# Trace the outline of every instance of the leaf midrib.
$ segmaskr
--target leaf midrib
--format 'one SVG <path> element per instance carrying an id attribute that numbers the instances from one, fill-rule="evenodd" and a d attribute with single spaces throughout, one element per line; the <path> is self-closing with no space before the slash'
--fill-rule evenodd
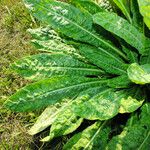
<path id="1" fill-rule="evenodd" d="M 104 73 L 105 72 L 99 69 L 93 69 L 95 68 L 91 69 L 93 68 L 83 68 L 69 67 L 61 67 L 55 66 L 57 67 L 53 66 L 55 67 L 50 67 L 46 66 L 48 67 L 42 66 L 44 67 L 37 67 L 36 70 L 40 70 L 44 69 L 45 68 L 49 68 L 50 70 L 48 71 L 51 71 L 51 69 L 56 69 L 57 72 L 58 69 L 71 70 L 75 70 L 79 71 L 77 70 L 81 71 L 85 71 L 98 72 Z M 41 68 L 42 68 L 43 69 L 41 69 Z M 43 71 L 44 71 L 45 70 L 43 70 Z"/>

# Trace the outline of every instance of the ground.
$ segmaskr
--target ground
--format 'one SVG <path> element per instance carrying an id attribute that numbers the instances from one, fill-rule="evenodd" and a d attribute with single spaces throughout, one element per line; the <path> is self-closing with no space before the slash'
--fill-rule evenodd
<path id="1" fill-rule="evenodd" d="M 26 29 L 36 27 L 36 23 L 29 14 L 20 0 L 0 0 L 0 56 L 0 110 L 0 149 L 11 150 L 11 149 L 16 150 L 20 149 L 22 150 L 26 150 L 30 149 L 30 146 L 33 142 L 33 138 L 27 134 L 28 125 L 29 127 L 33 123 L 36 117 L 34 113 L 18 114 L 13 113 L 3 108 L 3 104 L 9 95 L 13 94 L 16 90 L 25 85 L 29 81 L 26 81 L 11 71 L 10 66 L 14 61 L 22 57 L 35 53 L 34 49 L 30 43 L 30 35 L 27 34 Z"/>

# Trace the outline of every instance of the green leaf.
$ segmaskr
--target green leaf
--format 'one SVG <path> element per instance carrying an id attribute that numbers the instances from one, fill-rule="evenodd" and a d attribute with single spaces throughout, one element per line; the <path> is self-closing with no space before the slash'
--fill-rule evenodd
<path id="1" fill-rule="evenodd" d="M 149 49 L 148 54 L 147 56 L 141 56 L 140 63 L 142 65 L 146 64 L 150 64 L 150 51 Z"/>
<path id="2" fill-rule="evenodd" d="M 73 99 L 65 104 L 62 104 L 62 108 L 57 115 L 57 117 L 53 123 L 50 130 L 50 135 L 43 139 L 42 141 L 48 141 L 54 138 L 59 136 L 68 134 L 74 131 L 81 123 L 83 119 L 80 118 L 76 116 L 72 108 L 75 102 L 76 103 L 80 103 L 84 98 L 85 100 L 92 97 L 96 94 L 105 89 L 107 88 L 105 87 L 102 88 L 100 85 L 100 87 L 90 88 L 89 89 L 84 91 L 79 94 L 79 98 Z"/>
<path id="3" fill-rule="evenodd" d="M 123 75 L 121 76 L 115 77 L 111 79 L 108 80 L 107 85 L 112 88 L 126 88 L 130 86 L 131 85 L 131 81 L 129 79 L 127 75 Z"/>
<path id="4" fill-rule="evenodd" d="M 80 149 L 84 150 L 105 149 L 107 143 L 108 137 L 110 130 L 110 129 L 105 127 L 106 122 L 102 123 L 101 122 L 97 122 L 95 123 L 89 127 L 84 130 L 84 131 L 73 136 L 64 147 L 63 150 L 78 150 Z"/>
<path id="5" fill-rule="evenodd" d="M 138 147 L 138 150 L 148 150 L 150 145 L 149 146 L 150 139 L 149 141 L 150 137 L 150 130 L 149 132 L 145 131 L 146 130 L 142 127 L 138 125 L 134 125 L 133 127 L 124 128 L 124 129 L 121 133 L 121 134 L 113 138 L 109 144 L 108 145 L 106 149 L 107 150 L 114 150 L 118 149 L 127 150 L 137 149 Z M 144 145 L 144 146 L 141 145 L 145 144 Z"/>
<path id="6" fill-rule="evenodd" d="M 137 49 L 138 49 L 139 53 L 142 54 L 146 54 L 147 50 L 146 40 L 147 40 L 145 36 L 140 32 L 132 25 L 127 21 L 121 17 L 114 13 L 105 12 L 102 12 L 95 14 L 93 17 L 94 22 L 99 25 L 101 26 L 107 30 L 118 36 L 124 40 L 129 44 Z"/>
<path id="7" fill-rule="evenodd" d="M 86 45 L 81 45 L 79 48 L 79 53 L 80 51 L 81 55 L 88 59 L 90 62 L 105 70 L 106 72 L 114 74 L 123 75 L 121 74 L 126 74 L 127 66 L 129 65 L 127 65 L 116 55 L 111 52 L 106 50 L 102 48 L 97 48 L 92 46 Z"/>
<path id="8" fill-rule="evenodd" d="M 83 94 L 80 98 L 79 96 L 80 101 L 77 101 L 72 107 L 76 115 L 89 120 L 105 120 L 109 119 L 113 117 L 119 113 L 130 113 L 134 111 L 139 108 L 142 104 L 144 100 L 144 98 L 139 90 L 136 88 L 129 89 L 125 90 L 115 91 L 111 89 L 108 89 L 106 88 L 91 98 L 89 97 L 85 97 Z"/>
<path id="9" fill-rule="evenodd" d="M 12 65 L 13 70 L 14 70 L 21 75 L 27 79 L 34 80 L 40 80 L 42 79 L 51 77 L 55 75 L 77 75 L 81 76 L 92 75 L 99 75 L 105 72 L 96 67 L 80 61 L 76 59 L 71 56 L 64 54 L 47 54 L 42 53 L 42 54 L 33 55 L 25 58 L 18 61 Z"/>
<path id="10" fill-rule="evenodd" d="M 98 36 L 95 32 L 93 28 L 93 20 L 90 14 L 86 12 L 83 12 L 73 6 L 66 3 L 49 0 L 45 1 L 40 0 L 37 2 L 34 0 L 25 0 L 27 8 L 29 8 L 32 12 L 35 17 L 40 20 L 47 23 L 52 26 L 52 28 L 64 34 L 69 37 L 79 41 L 88 43 L 99 47 L 99 46 L 104 48 L 107 49 L 113 50 L 113 51 L 121 56 L 125 59 L 126 59 L 126 56 L 118 49 L 105 40 L 103 37 Z"/>
<path id="11" fill-rule="evenodd" d="M 101 85 L 105 83 L 106 81 L 104 80 L 96 79 L 74 76 L 70 77 L 66 76 L 56 76 L 49 79 L 46 79 L 29 85 L 23 88 L 13 95 L 5 102 L 5 106 L 11 110 L 15 111 L 20 112 L 30 111 L 42 108 L 56 103 L 61 101 L 62 99 L 67 98 L 71 98 L 78 94 L 81 90 L 85 90 L 91 87 L 93 87 Z"/>
<path id="12" fill-rule="evenodd" d="M 142 106 L 141 111 L 142 111 L 140 116 L 141 120 L 140 121 L 142 125 L 146 125 L 150 131 L 150 118 L 149 120 L 150 116 L 149 118 L 150 114 L 150 103 L 146 103 Z"/>
<path id="13" fill-rule="evenodd" d="M 54 40 L 56 39 L 52 40 L 48 40 L 44 41 L 36 40 L 32 40 L 32 42 L 36 48 L 40 51 L 49 52 L 59 52 L 59 53 L 61 52 L 73 54 L 71 53 L 75 52 L 75 48 L 73 48 L 73 47 L 66 44 L 58 40 Z"/>
<path id="14" fill-rule="evenodd" d="M 80 126 L 83 120 L 83 119 L 78 117 L 73 114 L 69 114 L 73 112 L 69 111 L 71 112 L 68 111 L 69 115 L 63 113 L 63 114 L 59 116 L 61 118 L 59 119 L 57 118 L 55 122 L 52 125 L 50 131 L 50 135 L 46 137 L 41 140 L 43 142 L 47 142 L 53 139 L 54 138 L 64 135 L 66 135 L 73 132 L 74 131 Z M 64 119 L 66 120 L 63 120 Z"/>
<path id="15" fill-rule="evenodd" d="M 140 15 L 139 8 L 137 0 L 130 0 L 130 5 L 131 9 L 130 7 L 132 18 L 132 24 L 136 27 L 141 31 L 143 30 L 143 17 Z"/>
<path id="16" fill-rule="evenodd" d="M 144 18 L 144 21 L 148 28 L 150 29 L 150 0 L 138 0 L 138 2 L 140 10 L 141 13 Z"/>
<path id="17" fill-rule="evenodd" d="M 132 20 L 130 15 L 129 2 L 128 0 L 113 0 L 114 3 L 119 7 L 122 12 L 126 17 L 131 24 L 132 22 Z"/>
<path id="18" fill-rule="evenodd" d="M 140 66 L 138 64 L 134 63 L 130 65 L 127 71 L 128 72 L 128 76 L 131 81 L 137 84 L 143 84 L 141 85 L 145 84 L 150 83 L 150 64 L 147 64 Z"/>
<path id="19" fill-rule="evenodd" d="M 121 134 L 118 135 L 113 137 L 110 142 L 109 142 L 107 147 L 106 150 L 117 150 L 115 149 L 129 150 L 136 149 L 141 150 L 145 150 L 149 149 L 150 145 L 150 116 L 150 104 L 147 104 L 147 103 L 142 107 L 142 111 L 140 115 L 140 119 L 133 122 L 133 116 L 129 119 L 131 120 L 129 125 L 125 126 L 125 127 L 121 133 Z"/>
<path id="20" fill-rule="evenodd" d="M 137 52 L 133 51 L 132 52 L 132 48 L 130 49 L 122 45 L 122 49 L 126 54 L 128 58 L 130 63 L 137 63 L 138 61 L 138 56 Z"/>
<path id="21" fill-rule="evenodd" d="M 73 1 L 75 0 L 70 0 L 71 3 L 82 10 L 82 9 L 89 12 L 89 13 L 94 14 L 102 11 L 106 11 L 102 8 L 92 0 L 77 0 Z"/>

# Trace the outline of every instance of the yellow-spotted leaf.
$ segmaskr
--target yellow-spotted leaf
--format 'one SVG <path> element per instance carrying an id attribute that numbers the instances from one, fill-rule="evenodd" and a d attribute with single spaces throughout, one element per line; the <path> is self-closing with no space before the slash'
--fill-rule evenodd
<path id="1" fill-rule="evenodd" d="M 76 59 L 71 56 L 64 54 L 49 54 L 43 53 L 41 54 L 34 55 L 27 57 L 26 57 L 16 62 L 12 65 L 13 70 L 14 70 L 22 76 L 26 78 L 26 79 L 35 80 L 40 80 L 42 79 L 51 77 L 55 75 L 77 75 L 81 76 L 92 75 L 100 75 L 105 72 L 96 67 L 83 62 Z"/>
<path id="2" fill-rule="evenodd" d="M 127 71 L 128 71 L 128 76 L 131 81 L 137 84 L 141 84 L 141 85 L 145 84 L 149 84 L 150 82 L 150 64 L 146 64 L 141 66 L 135 63 L 134 63 L 130 65 Z"/>
<path id="3" fill-rule="evenodd" d="M 74 131 L 80 125 L 83 120 L 83 119 L 77 116 L 76 115 L 73 110 L 72 108 L 75 102 L 76 103 L 80 103 L 84 99 L 85 101 L 92 97 L 96 94 L 105 90 L 106 88 L 107 87 L 103 87 L 99 86 L 100 87 L 91 88 L 80 93 L 79 98 L 73 99 L 65 104 L 62 104 L 62 107 L 56 117 L 56 118 L 52 124 L 51 128 L 50 129 L 50 135 L 41 140 L 43 141 L 47 141 L 51 140 L 55 137 L 56 137 L 68 134 Z"/>

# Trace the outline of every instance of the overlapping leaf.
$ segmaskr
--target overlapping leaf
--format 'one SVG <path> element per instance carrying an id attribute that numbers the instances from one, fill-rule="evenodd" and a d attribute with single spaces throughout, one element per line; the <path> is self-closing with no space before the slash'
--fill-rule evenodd
<path id="1" fill-rule="evenodd" d="M 138 64 L 134 63 L 130 65 L 128 69 L 128 76 L 131 81 L 137 84 L 146 84 L 150 83 L 150 64 L 147 64 L 140 66 Z"/>
<path id="2" fill-rule="evenodd" d="M 42 108 L 52 104 L 54 104 L 61 101 L 62 99 L 66 98 L 70 98 L 74 96 L 80 92 L 81 90 L 85 90 L 91 87 L 99 86 L 100 85 L 105 83 L 106 82 L 105 80 L 93 79 L 82 77 L 75 76 L 71 77 L 65 76 L 56 76 L 49 79 L 42 80 L 38 82 L 31 84 L 23 88 L 13 95 L 5 102 L 5 106 L 10 109 L 14 111 L 24 112 L 25 111 L 29 111 Z"/>
<path id="3" fill-rule="evenodd" d="M 142 97 L 142 93 L 138 90 L 140 89 L 132 88 L 134 89 L 122 90 L 116 92 L 111 89 L 106 89 L 95 95 L 95 96 L 91 98 L 87 98 L 87 99 L 77 103 L 72 106 L 76 115 L 81 116 L 79 117 L 85 118 L 91 120 L 97 120 L 97 119 L 101 120 L 105 120 L 109 119 L 113 117 L 119 113 L 130 113 L 134 111 L 139 108 L 142 104 L 144 100 L 144 97 Z M 84 96 L 83 97 L 84 99 Z M 82 97 L 81 98 L 82 100 Z"/>
<path id="4" fill-rule="evenodd" d="M 127 66 L 129 66 L 124 63 L 123 62 L 120 58 L 116 55 L 102 48 L 98 48 L 87 45 L 81 45 L 79 48 L 79 50 L 82 56 L 86 57 L 90 62 L 105 70 L 106 72 L 114 74 L 123 75 L 121 74 L 126 74 Z"/>
<path id="5" fill-rule="evenodd" d="M 138 61 L 138 53 L 134 51 L 133 51 L 131 47 L 129 48 L 128 48 L 122 44 L 122 49 L 126 54 L 130 63 L 137 63 Z"/>
<path id="6" fill-rule="evenodd" d="M 127 75 L 123 75 L 121 76 L 115 77 L 111 79 L 108 80 L 107 85 L 112 88 L 127 88 L 131 86 L 131 82 L 128 77 Z"/>
<path id="7" fill-rule="evenodd" d="M 59 111 L 60 105 L 59 107 L 57 106 L 58 104 L 54 105 L 53 105 L 46 108 L 38 118 L 36 122 L 34 124 L 30 129 L 28 133 L 31 135 L 34 135 L 42 131 L 52 124 L 56 118 L 57 115 Z"/>
<path id="8" fill-rule="evenodd" d="M 132 22 L 132 20 L 130 14 L 129 5 L 129 1 L 127 0 L 113 0 L 113 1 L 121 10 L 126 17 L 129 21 L 131 24 Z"/>
<path id="9" fill-rule="evenodd" d="M 81 149 L 86 150 L 103 149 L 105 149 L 107 143 L 109 132 L 110 131 L 109 127 L 107 127 L 105 126 L 106 122 L 102 123 L 101 122 L 97 122 L 95 123 L 84 130 L 83 132 L 79 133 L 72 137 L 64 147 L 63 150 L 76 150 Z"/>
<path id="10" fill-rule="evenodd" d="M 150 116 L 150 104 L 145 104 L 142 108 L 142 113 L 140 115 L 140 120 L 137 120 L 133 122 L 133 117 L 130 118 L 130 124 L 125 127 L 121 133 L 121 134 L 114 137 L 112 139 L 108 144 L 107 148 L 105 149 L 109 150 L 113 150 L 120 149 L 125 150 L 132 149 L 145 150 L 149 149 L 150 145 Z"/>
<path id="11" fill-rule="evenodd" d="M 113 33 L 118 36 L 137 49 L 138 49 L 139 53 L 142 54 L 146 54 L 148 48 L 146 44 L 147 40 L 146 37 L 133 26 L 127 21 L 121 17 L 117 16 L 117 14 L 113 13 L 105 12 L 101 12 L 99 13 L 94 15 L 93 18 L 95 23 L 98 24 L 107 30 Z"/>
<path id="12" fill-rule="evenodd" d="M 52 124 L 53 124 L 56 119 L 60 113 L 64 111 L 68 106 L 70 103 L 71 102 L 62 101 L 61 103 L 57 103 L 54 105 L 48 106 L 37 119 L 37 120 L 34 125 L 30 128 L 29 133 L 30 135 L 34 135 L 42 131 L 48 127 Z"/>
<path id="13" fill-rule="evenodd" d="M 99 87 L 91 88 L 87 90 L 80 93 L 77 99 L 71 99 L 73 100 L 65 103 L 67 104 L 63 104 L 62 108 L 61 109 L 57 115 L 57 117 L 53 123 L 50 130 L 50 135 L 43 139 L 42 141 L 48 141 L 52 139 L 55 137 L 68 134 L 72 132 L 80 125 L 83 120 L 82 118 L 77 117 L 72 108 L 74 104 L 74 103 L 78 103 L 78 104 L 82 102 L 84 98 L 84 100 L 86 100 L 92 97 L 96 94 L 105 90 L 106 88 L 107 87 L 103 87 L 103 89 L 100 85 Z"/>
<path id="14" fill-rule="evenodd" d="M 32 135 L 36 134 L 42 131 L 52 124 L 55 131 L 57 131 L 59 133 L 61 129 L 65 123 L 68 123 L 68 117 L 72 118 L 71 119 L 75 117 L 74 112 L 72 110 L 72 106 L 75 102 L 76 101 L 73 99 L 71 100 L 66 100 L 60 103 L 58 103 L 54 105 L 47 107 L 43 112 L 38 118 L 34 125 L 30 130 L 29 133 Z M 93 96 L 101 91 L 102 91 L 106 88 L 102 88 L 100 85 L 99 87 L 91 88 L 80 93 L 82 94 L 78 95 L 83 98 L 83 94 L 85 99 L 86 99 Z M 55 123 L 56 124 L 60 125 L 58 129 L 57 126 L 54 126 Z M 75 100 L 77 101 L 82 101 L 79 98 Z M 62 123 L 58 124 L 59 119 Z M 67 116 L 67 119 L 63 119 L 66 118 L 63 116 Z M 71 111 L 68 113 L 66 113 L 66 111 Z"/>
<path id="15" fill-rule="evenodd" d="M 46 54 L 42 53 L 42 54 L 35 55 L 27 57 L 18 61 L 12 65 L 12 68 L 18 73 L 24 77 L 28 79 L 34 80 L 38 80 L 54 76 L 55 75 L 83 75 L 81 76 L 88 75 L 99 75 L 103 73 L 103 71 L 98 68 L 93 66 L 86 63 L 84 63 L 68 55 L 64 54 Z"/>
<path id="16" fill-rule="evenodd" d="M 139 10 L 138 1 L 136 0 L 130 0 L 130 8 L 131 6 L 130 10 L 131 8 L 132 20 L 132 24 L 136 27 L 141 31 L 142 31 L 143 27 L 143 19 L 142 15 L 141 15 Z"/>

